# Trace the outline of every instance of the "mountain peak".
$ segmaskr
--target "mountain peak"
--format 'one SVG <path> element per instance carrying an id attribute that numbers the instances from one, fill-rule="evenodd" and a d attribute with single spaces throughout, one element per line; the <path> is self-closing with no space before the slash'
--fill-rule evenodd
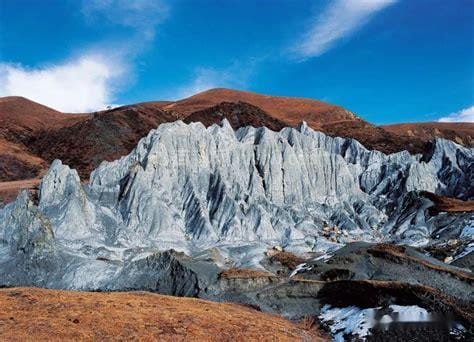
<path id="1" fill-rule="evenodd" d="M 164 106 L 163 109 L 175 112 L 182 118 L 186 117 L 192 113 L 217 105 L 223 102 L 245 102 L 254 106 L 258 107 L 276 119 L 281 120 L 292 126 L 296 126 L 303 120 L 307 121 L 310 126 L 314 128 L 319 128 L 324 123 L 347 121 L 361 120 L 350 112 L 341 107 L 321 101 L 312 99 L 292 97 L 275 96 L 260 94 L 254 92 L 222 88 L 214 88 Z"/>

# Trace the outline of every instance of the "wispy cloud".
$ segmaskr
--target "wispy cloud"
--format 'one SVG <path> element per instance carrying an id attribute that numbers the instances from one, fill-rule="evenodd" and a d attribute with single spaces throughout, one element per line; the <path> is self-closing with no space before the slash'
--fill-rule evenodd
<path id="1" fill-rule="evenodd" d="M 85 55 L 63 63 L 40 68 L 27 68 L 21 65 L 15 64 L 0 63 L 0 96 L 20 95 L 58 110 L 69 112 L 84 112 L 104 109 L 112 102 L 116 84 L 119 79 L 124 76 L 125 69 L 119 62 L 97 55 Z"/>
<path id="2" fill-rule="evenodd" d="M 322 55 L 329 50 L 339 41 L 343 38 L 351 35 L 358 29 L 368 22 L 373 15 L 384 8 L 396 2 L 398 0 L 334 0 L 321 12 L 315 16 L 309 29 L 300 37 L 298 41 L 291 49 L 295 57 L 302 60 Z"/>
<path id="3" fill-rule="evenodd" d="M 199 92 L 218 87 L 222 87 L 226 85 L 230 77 L 228 73 L 219 71 L 211 68 L 199 68 L 194 72 L 195 74 L 189 84 L 186 85 L 177 90 L 176 94 L 174 96 L 176 99 L 183 98 L 190 96 Z"/>
<path id="4" fill-rule="evenodd" d="M 474 122 L 474 106 L 469 107 L 450 114 L 446 116 L 439 119 L 438 121 L 441 122 Z"/>
<path id="5" fill-rule="evenodd" d="M 179 88 L 172 94 L 170 94 L 169 98 L 176 99 L 181 99 L 212 88 L 233 88 L 244 89 L 248 85 L 248 81 L 252 73 L 255 66 L 258 62 L 257 60 L 252 60 L 246 63 L 234 63 L 230 66 L 224 69 L 208 68 L 202 67 L 195 69 L 194 73 L 189 83 Z"/>
<path id="6" fill-rule="evenodd" d="M 82 5 L 82 12 L 86 19 L 94 23 L 103 23 L 104 21 L 136 30 L 140 35 L 141 39 L 149 40 L 154 38 L 157 25 L 167 18 L 169 11 L 168 3 L 163 0 L 83 0 Z"/>

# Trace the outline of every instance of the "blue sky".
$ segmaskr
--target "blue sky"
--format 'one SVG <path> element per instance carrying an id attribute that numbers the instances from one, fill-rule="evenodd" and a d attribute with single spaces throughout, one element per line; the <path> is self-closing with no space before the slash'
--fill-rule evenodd
<path id="1" fill-rule="evenodd" d="M 412 121 L 474 121 L 474 0 L 330 0 L 326 1 L 292 0 L 162 0 L 156 1 L 134 0 L 0 0 L 0 96 L 21 95 L 64 111 L 78 112 L 102 109 L 106 106 L 162 99 L 177 99 L 212 87 L 225 87 L 249 90 L 267 94 L 309 97 L 341 105 L 376 124 Z"/>

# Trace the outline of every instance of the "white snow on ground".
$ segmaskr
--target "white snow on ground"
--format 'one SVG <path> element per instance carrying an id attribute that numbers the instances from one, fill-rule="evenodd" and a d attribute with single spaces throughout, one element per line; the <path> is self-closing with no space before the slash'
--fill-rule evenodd
<path id="1" fill-rule="evenodd" d="M 365 337 L 369 334 L 369 330 L 374 326 L 376 322 L 374 318 L 376 311 L 382 308 L 375 308 L 361 309 L 354 306 L 342 308 L 332 308 L 326 304 L 321 311 L 320 319 L 329 325 L 334 341 L 339 342 L 344 342 L 344 334 L 352 334 L 361 338 Z M 405 306 L 391 305 L 390 308 L 394 313 L 398 313 L 398 322 L 425 322 L 430 320 L 430 314 L 424 309 L 417 306 Z M 379 322 L 384 323 L 390 323 L 394 320 L 388 315 L 384 315 Z"/>
<path id="2" fill-rule="evenodd" d="M 321 261 L 326 261 L 332 257 L 334 255 L 331 253 L 326 253 L 324 254 L 319 256 L 314 260 Z"/>
<path id="3" fill-rule="evenodd" d="M 352 334 L 361 337 L 367 336 L 368 332 L 372 325 L 367 321 L 367 317 L 370 312 L 375 310 L 371 309 L 362 310 L 354 306 L 343 308 L 331 308 L 326 304 L 321 311 L 320 319 L 324 322 L 326 322 L 330 325 L 330 329 L 333 336 L 334 341 L 339 342 L 344 342 L 344 334 Z"/>
<path id="4" fill-rule="evenodd" d="M 395 313 L 399 313 L 398 320 L 400 322 L 427 322 L 431 320 L 430 316 L 427 310 L 417 306 L 407 306 L 391 305 L 390 307 Z"/>
<path id="5" fill-rule="evenodd" d="M 304 263 L 297 265 L 297 266 L 292 272 L 290 275 L 290 279 L 291 278 L 301 271 L 304 270 L 310 270 L 313 268 L 307 266 L 306 263 Z"/>

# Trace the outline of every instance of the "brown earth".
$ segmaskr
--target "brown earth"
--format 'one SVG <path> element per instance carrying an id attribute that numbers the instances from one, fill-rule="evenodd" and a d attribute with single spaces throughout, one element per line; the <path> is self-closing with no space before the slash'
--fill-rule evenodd
<path id="1" fill-rule="evenodd" d="M 347 121 L 324 124 L 320 130 L 331 136 L 337 136 L 347 138 L 352 138 L 357 140 L 368 149 L 371 149 L 381 151 L 387 154 L 394 153 L 406 150 L 414 154 L 418 153 L 423 154 L 430 150 L 431 145 L 429 140 L 423 140 L 416 137 L 405 137 L 394 134 L 372 124 L 362 120 L 355 120 L 351 121 Z"/>
<path id="2" fill-rule="evenodd" d="M 46 169 L 48 164 L 41 158 L 30 152 L 20 143 L 12 142 L 0 137 L 0 181 L 14 179 L 26 179 L 38 176 L 42 171 Z"/>
<path id="3" fill-rule="evenodd" d="M 238 340 L 247 341 L 251 340 L 268 341 L 324 341 L 329 340 L 314 328 L 307 330 L 302 323 L 293 323 L 279 317 L 263 313 L 244 306 L 228 303 L 217 303 L 197 299 L 166 296 L 143 292 L 123 292 L 103 293 L 64 291 L 29 288 L 0 289 L 0 340 L 5 341 L 62 341 L 103 340 L 182 341 L 186 340 L 201 341 L 233 341 Z"/>
<path id="4" fill-rule="evenodd" d="M 79 122 L 86 120 L 92 116 L 89 114 L 69 114 L 61 113 L 55 110 L 24 98 L 12 96 L 0 98 L 0 181 L 6 181 L 26 179 L 40 176 L 43 171 L 48 167 L 49 163 L 31 149 L 35 145 L 30 143 L 31 139 L 37 136 L 43 135 L 48 136 L 49 132 L 73 125 Z"/>
<path id="5" fill-rule="evenodd" d="M 0 181 L 10 181 L 40 177 L 54 159 L 59 159 L 73 168 L 77 169 L 82 179 L 87 180 L 91 171 L 95 168 L 104 160 L 113 160 L 129 153 L 140 139 L 152 129 L 162 123 L 176 120 L 172 115 L 159 109 L 168 102 L 150 102 L 116 108 L 111 110 L 87 114 L 65 114 L 20 97 L 0 98 Z"/>
<path id="6" fill-rule="evenodd" d="M 67 114 L 59 112 L 53 109 L 19 96 L 0 97 L 0 119 L 1 135 L 11 130 L 16 134 L 23 132 L 46 130 L 68 126 L 88 118 L 91 114 Z"/>

